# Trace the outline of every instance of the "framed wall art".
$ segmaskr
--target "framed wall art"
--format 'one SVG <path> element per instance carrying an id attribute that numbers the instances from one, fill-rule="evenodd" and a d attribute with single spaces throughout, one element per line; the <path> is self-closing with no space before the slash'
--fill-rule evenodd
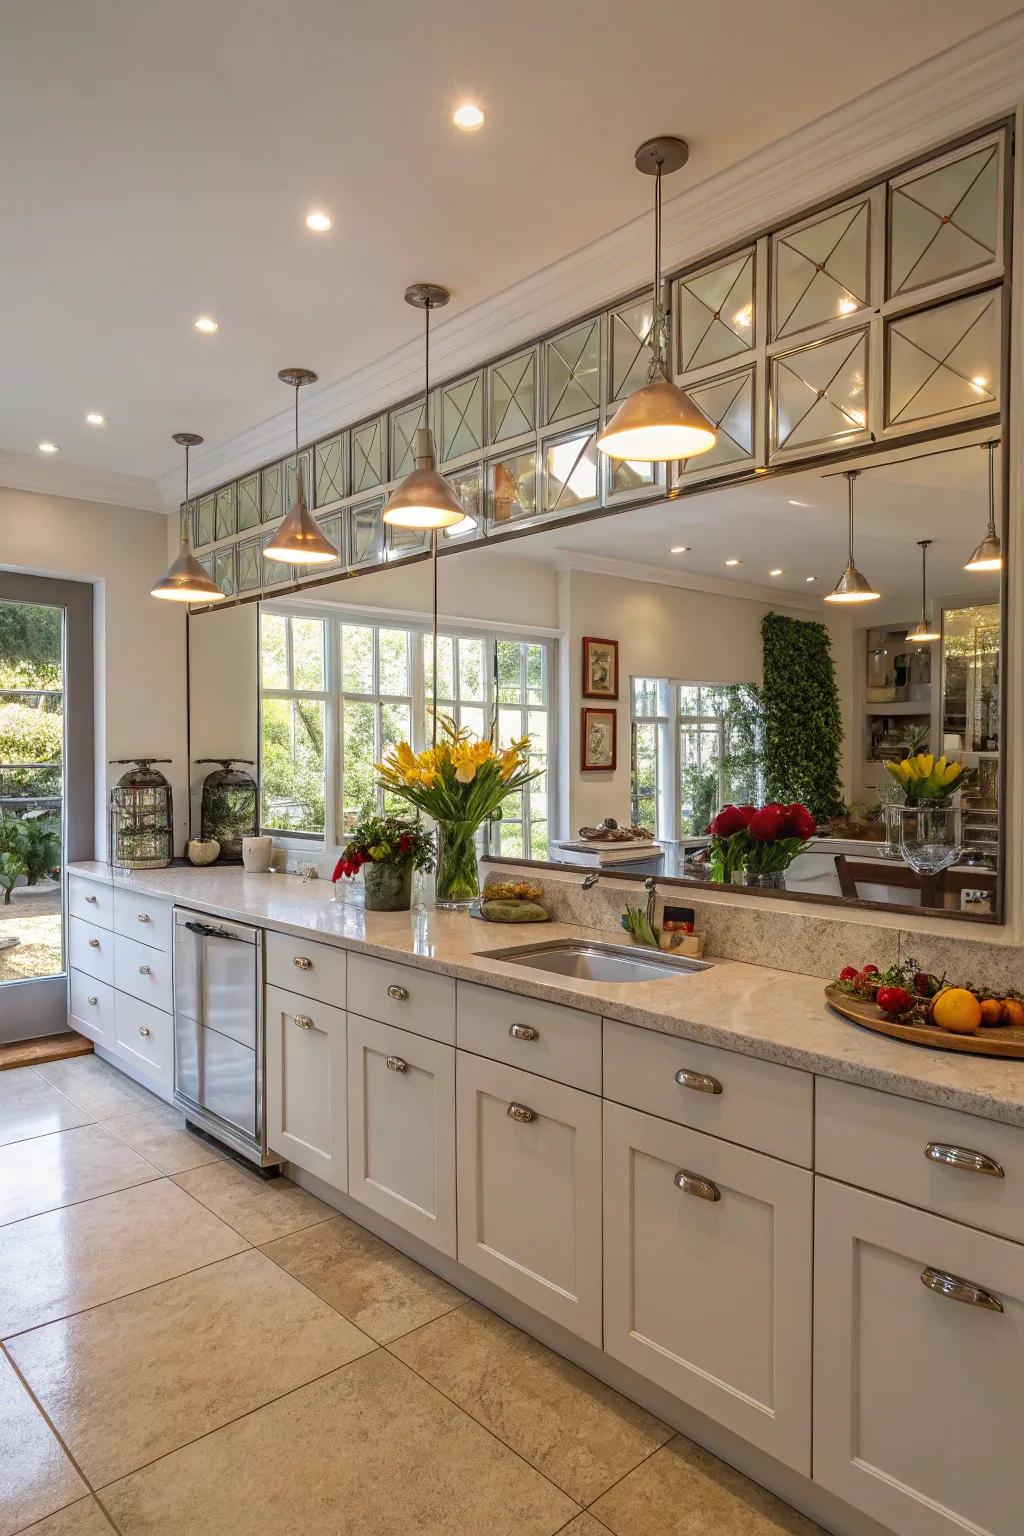
<path id="1" fill-rule="evenodd" d="M 581 770 L 585 772 L 614 770 L 616 766 L 616 742 L 617 712 L 613 709 L 584 707 L 581 711 Z"/>
<path id="2" fill-rule="evenodd" d="M 618 675 L 618 641 L 593 637 L 584 637 L 582 643 L 582 695 L 586 698 L 617 700 L 619 696 Z"/>

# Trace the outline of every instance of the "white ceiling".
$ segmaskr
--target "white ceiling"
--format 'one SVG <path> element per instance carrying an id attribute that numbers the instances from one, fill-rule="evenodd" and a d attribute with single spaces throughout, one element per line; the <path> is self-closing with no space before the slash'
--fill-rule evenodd
<path id="1" fill-rule="evenodd" d="M 133 495 L 179 463 L 169 433 L 187 427 L 220 444 L 286 406 L 276 370 L 299 363 L 336 382 L 416 335 L 417 318 L 400 301 L 407 282 L 427 278 L 451 286 L 454 315 L 645 212 L 651 187 L 631 167 L 635 144 L 656 132 L 683 133 L 691 143 L 691 163 L 666 189 L 681 192 L 1019 8 L 1003 0 L 864 0 L 854 11 L 814 0 L 737 0 L 721 8 L 689 0 L 648 0 L 642 8 L 584 0 L 527 0 L 486 8 L 476 0 L 397 0 L 388 6 L 297 0 L 257 8 L 245 0 L 4 0 L 0 59 L 0 211 L 1 457 L 23 455 L 43 474 L 36 444 L 51 437 L 62 449 L 51 473 L 84 493 L 100 473 L 124 475 Z M 449 123 L 451 109 L 466 96 L 480 101 L 489 116 L 482 132 L 461 135 Z M 329 209 L 335 229 L 317 238 L 302 223 L 312 206 Z M 201 312 L 218 318 L 220 333 L 204 338 L 191 328 Z M 108 416 L 103 430 L 83 424 L 88 409 Z"/>

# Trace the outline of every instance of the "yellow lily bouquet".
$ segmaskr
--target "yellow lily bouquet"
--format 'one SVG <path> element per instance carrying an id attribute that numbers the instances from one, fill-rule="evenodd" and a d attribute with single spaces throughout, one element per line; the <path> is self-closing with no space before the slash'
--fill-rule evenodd
<path id="1" fill-rule="evenodd" d="M 927 800 L 947 800 L 963 784 L 970 771 L 958 762 L 948 762 L 944 755 L 936 761 L 932 754 L 922 753 L 895 763 L 887 760 L 885 767 L 893 778 L 904 788 L 909 806 Z"/>
<path id="2" fill-rule="evenodd" d="M 529 769 L 529 735 L 513 741 L 503 749 L 486 740 L 473 740 L 467 729 L 457 727 L 452 719 L 443 716 L 438 722 L 441 738 L 435 746 L 417 754 L 405 740 L 392 747 L 375 770 L 384 789 L 430 815 L 438 827 L 436 902 L 441 907 L 467 908 L 479 893 L 475 838 L 480 824 L 495 815 L 504 799 L 540 775 L 543 769 Z"/>

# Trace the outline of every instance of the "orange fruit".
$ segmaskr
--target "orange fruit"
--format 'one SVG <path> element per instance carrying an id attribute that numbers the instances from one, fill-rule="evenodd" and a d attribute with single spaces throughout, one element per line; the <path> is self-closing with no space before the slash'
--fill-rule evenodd
<path id="1" fill-rule="evenodd" d="M 951 1032 L 968 1034 L 977 1031 L 982 1021 L 982 1007 L 975 995 L 963 988 L 945 988 L 934 1000 L 931 1011 L 934 1022 L 940 1027 Z"/>
<path id="2" fill-rule="evenodd" d="M 1024 1005 L 1018 999 L 1008 998 L 1002 1002 L 1002 1020 L 1005 1024 L 1018 1027 L 1024 1027 Z"/>
<path id="3" fill-rule="evenodd" d="M 994 1026 L 1003 1023 L 1003 1002 L 998 998 L 986 997 L 981 1002 L 981 1025 L 986 1026 Z"/>

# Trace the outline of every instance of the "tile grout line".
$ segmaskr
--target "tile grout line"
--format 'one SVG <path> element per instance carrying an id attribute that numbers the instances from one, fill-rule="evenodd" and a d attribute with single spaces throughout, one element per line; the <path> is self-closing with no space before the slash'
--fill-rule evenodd
<path id="1" fill-rule="evenodd" d="M 10 1366 L 34 1407 L 52 1434 L 89 1495 L 94 1495 L 95 1491 L 85 1472 L 61 1434 L 32 1389 L 26 1377 L 8 1351 L 5 1344 L 0 1344 L 0 1353 Z M 46 1519 L 78 1502 L 85 1495 L 79 1494 L 68 1503 L 40 1518 Z"/>
<path id="2" fill-rule="evenodd" d="M 602 1493 L 598 1495 L 585 1506 L 586 1510 L 595 1519 L 600 1518 L 593 1514 L 593 1506 L 618 1486 L 630 1477 L 661 1451 L 671 1444 L 673 1440 L 679 1437 L 680 1432 L 674 1430 L 669 1439 L 656 1447 L 641 1459 L 634 1467 L 614 1480 Z"/>

